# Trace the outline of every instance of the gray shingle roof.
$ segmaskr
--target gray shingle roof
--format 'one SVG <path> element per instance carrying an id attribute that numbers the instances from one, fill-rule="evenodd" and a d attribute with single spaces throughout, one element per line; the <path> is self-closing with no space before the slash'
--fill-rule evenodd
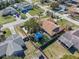
<path id="1" fill-rule="evenodd" d="M 12 40 L 16 43 L 22 46 L 26 45 L 25 44 L 21 36 L 20 36 L 16 34 L 15 34 L 11 36 L 6 39 L 7 40 Z"/>
<path id="2" fill-rule="evenodd" d="M 25 7 L 31 5 L 29 3 L 21 2 L 22 3 L 17 3 L 13 6 L 16 7 L 18 7 L 16 8 L 21 10 Z"/>
<path id="3" fill-rule="evenodd" d="M 79 30 L 73 33 L 73 34 L 79 37 Z"/>
<path id="4" fill-rule="evenodd" d="M 7 56 L 13 55 L 14 52 L 23 50 L 23 48 L 19 45 L 13 41 L 10 41 L 7 46 L 6 53 Z"/>
<path id="5" fill-rule="evenodd" d="M 68 32 L 64 34 L 58 39 L 63 43 L 69 48 L 74 44 L 70 41 L 71 39 L 71 34 L 70 36 Z"/>
<path id="6" fill-rule="evenodd" d="M 2 56 L 6 54 L 6 55 L 10 55 L 14 52 L 18 51 L 23 50 L 22 46 L 25 45 L 25 44 L 23 40 L 19 35 L 15 34 L 6 39 L 6 41 L 0 43 L 0 56 Z"/>
<path id="7" fill-rule="evenodd" d="M 15 14 L 16 12 L 16 10 L 12 7 L 8 7 L 4 9 L 2 13 L 2 15 L 11 14 Z"/>
<path id="8" fill-rule="evenodd" d="M 73 46 L 79 50 L 79 35 L 78 37 L 79 33 L 78 34 L 79 30 L 75 31 L 72 32 L 72 31 L 67 32 L 60 37 L 59 40 L 63 43 L 69 48 L 72 46 Z"/>
<path id="9" fill-rule="evenodd" d="M 0 56 L 4 56 L 6 53 L 7 43 L 3 44 L 0 46 Z"/>

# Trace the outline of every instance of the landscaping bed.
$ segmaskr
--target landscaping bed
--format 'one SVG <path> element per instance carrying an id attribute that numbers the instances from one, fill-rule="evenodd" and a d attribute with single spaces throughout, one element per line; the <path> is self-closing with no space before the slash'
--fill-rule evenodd
<path id="1" fill-rule="evenodd" d="M 48 57 L 48 59 L 60 59 L 63 55 L 67 54 L 68 55 L 72 54 L 65 48 L 57 41 L 53 43 L 43 50 L 43 51 Z"/>
<path id="2" fill-rule="evenodd" d="M 2 25 L 8 23 L 15 21 L 15 20 L 13 16 L 8 16 L 4 17 L 0 16 L 0 25 Z"/>
<path id="3" fill-rule="evenodd" d="M 2 30 L 6 32 L 5 36 L 8 37 L 11 35 L 11 31 L 7 28 L 6 28 Z"/>

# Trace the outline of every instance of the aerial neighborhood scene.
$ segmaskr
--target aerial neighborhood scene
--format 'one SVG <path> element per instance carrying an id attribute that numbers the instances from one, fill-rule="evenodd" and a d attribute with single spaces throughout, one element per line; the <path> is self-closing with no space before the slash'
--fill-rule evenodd
<path id="1" fill-rule="evenodd" d="M 79 0 L 0 0 L 0 59 L 79 59 Z"/>

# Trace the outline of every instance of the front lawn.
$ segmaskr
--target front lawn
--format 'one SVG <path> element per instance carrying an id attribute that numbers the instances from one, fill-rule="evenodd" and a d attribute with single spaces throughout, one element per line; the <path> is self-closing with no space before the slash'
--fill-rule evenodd
<path id="1" fill-rule="evenodd" d="M 0 16 L 0 25 L 2 25 L 8 23 L 15 21 L 15 20 L 13 16 L 8 16 L 4 17 Z"/>
<path id="2" fill-rule="evenodd" d="M 30 10 L 29 13 L 33 16 L 34 15 L 38 15 L 42 13 L 44 11 L 40 8 L 33 8 L 33 10 Z"/>
<path id="3" fill-rule="evenodd" d="M 6 32 L 5 36 L 8 37 L 11 35 L 11 31 L 7 28 L 2 30 Z"/>
<path id="4" fill-rule="evenodd" d="M 64 19 L 60 20 L 59 21 L 58 19 L 57 24 L 64 28 L 68 28 L 66 27 L 71 26 L 72 29 L 76 29 L 79 28 L 79 26 L 76 25 Z"/>

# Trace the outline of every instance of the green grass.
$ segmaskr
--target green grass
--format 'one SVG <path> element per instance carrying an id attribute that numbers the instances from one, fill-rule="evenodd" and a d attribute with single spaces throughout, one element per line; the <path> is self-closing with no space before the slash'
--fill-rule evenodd
<path id="1" fill-rule="evenodd" d="M 0 25 L 2 25 L 8 23 L 15 21 L 14 17 L 10 16 L 4 17 L 0 16 Z"/>
<path id="2" fill-rule="evenodd" d="M 39 15 L 42 11 L 43 13 L 43 10 L 39 8 L 33 8 L 34 9 L 29 11 L 29 13 L 32 15 Z"/>
<path id="3" fill-rule="evenodd" d="M 48 18 L 50 16 L 45 15 L 47 16 L 43 16 L 40 18 Z"/>
<path id="4" fill-rule="evenodd" d="M 6 32 L 5 36 L 8 37 L 11 35 L 11 31 L 7 28 L 6 29 L 2 29 Z"/>
<path id="5" fill-rule="evenodd" d="M 33 0 L 33 3 L 41 1 L 39 0 Z"/>
<path id="6" fill-rule="evenodd" d="M 59 59 L 59 57 L 61 57 L 66 54 L 69 55 L 71 54 L 68 50 L 61 45 L 58 41 L 57 41 L 53 43 L 43 50 L 43 51 L 48 57 L 48 59 Z"/>
<path id="7" fill-rule="evenodd" d="M 79 28 L 79 26 L 76 25 L 64 19 L 62 20 L 57 21 L 57 24 L 64 28 L 68 27 L 66 26 L 71 26 L 73 30 L 74 29 L 75 29 Z"/>

